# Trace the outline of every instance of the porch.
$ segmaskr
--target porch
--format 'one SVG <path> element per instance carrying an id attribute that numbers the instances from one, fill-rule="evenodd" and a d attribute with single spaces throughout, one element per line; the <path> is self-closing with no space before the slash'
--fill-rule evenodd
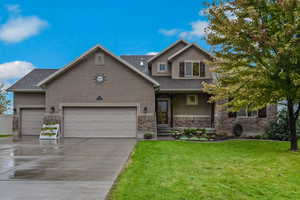
<path id="1" fill-rule="evenodd" d="M 175 93 L 156 93 L 156 114 L 158 134 L 161 135 L 167 135 L 172 129 L 193 128 L 214 128 L 215 118 L 215 105 L 207 102 L 209 98 L 208 94 L 201 92 L 179 92 Z"/>

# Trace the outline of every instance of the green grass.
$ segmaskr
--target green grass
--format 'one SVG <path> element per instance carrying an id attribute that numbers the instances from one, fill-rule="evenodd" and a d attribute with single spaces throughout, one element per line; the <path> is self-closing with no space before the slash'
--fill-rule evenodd
<path id="1" fill-rule="evenodd" d="M 11 137 L 13 135 L 0 135 L 0 138 L 7 137 Z"/>
<path id="2" fill-rule="evenodd" d="M 300 152 L 288 152 L 289 142 L 251 141 L 229 141 L 217 143 L 205 143 L 174 141 L 144 141 L 138 143 L 132 156 L 128 166 L 118 179 L 109 196 L 109 200 L 269 200 L 300 199 Z"/>

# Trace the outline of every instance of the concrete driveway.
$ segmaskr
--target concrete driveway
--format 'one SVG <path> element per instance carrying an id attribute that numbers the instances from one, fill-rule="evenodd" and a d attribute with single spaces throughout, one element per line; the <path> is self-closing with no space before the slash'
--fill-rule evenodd
<path id="1" fill-rule="evenodd" d="M 136 139 L 99 139 L 93 138 L 89 139 L 75 138 L 62 139 L 58 143 L 46 141 L 40 142 L 38 138 L 28 136 L 17 142 L 0 139 L 0 190 L 1 200 L 62 200 L 89 200 L 104 199 L 127 159 L 135 144 Z"/>

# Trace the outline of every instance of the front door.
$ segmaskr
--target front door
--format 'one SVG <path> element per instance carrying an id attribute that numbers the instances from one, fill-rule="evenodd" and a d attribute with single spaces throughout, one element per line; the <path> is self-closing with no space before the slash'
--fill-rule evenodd
<path id="1" fill-rule="evenodd" d="M 158 125 L 168 125 L 169 123 L 169 118 L 168 114 L 169 110 L 169 101 L 167 100 L 158 100 L 157 103 L 157 117 Z"/>

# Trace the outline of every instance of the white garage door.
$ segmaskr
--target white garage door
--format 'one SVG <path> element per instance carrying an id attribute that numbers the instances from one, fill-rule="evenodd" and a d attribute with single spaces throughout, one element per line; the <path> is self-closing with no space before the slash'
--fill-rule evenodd
<path id="1" fill-rule="evenodd" d="M 21 134 L 24 135 L 39 135 L 41 130 L 42 124 L 42 122 L 44 115 L 45 110 L 43 109 L 22 109 L 21 112 Z"/>
<path id="2" fill-rule="evenodd" d="M 64 137 L 136 137 L 136 108 L 64 108 Z"/>

